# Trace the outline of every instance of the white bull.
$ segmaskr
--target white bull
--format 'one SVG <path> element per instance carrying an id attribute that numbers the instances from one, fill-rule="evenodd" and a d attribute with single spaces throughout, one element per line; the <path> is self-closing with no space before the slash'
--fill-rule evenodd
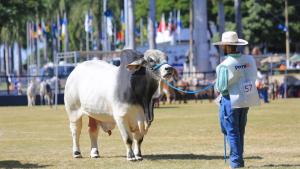
<path id="1" fill-rule="evenodd" d="M 50 81 L 48 80 L 46 81 L 42 81 L 40 84 L 40 91 L 39 89 L 40 97 L 40 103 L 42 106 L 44 102 L 45 104 L 46 105 L 50 105 L 48 106 L 52 107 L 53 93 L 50 85 Z"/>
<path id="2" fill-rule="evenodd" d="M 153 106 L 152 97 L 158 86 L 158 82 L 159 78 L 168 79 L 173 75 L 175 69 L 166 63 L 166 58 L 165 54 L 157 50 L 148 50 L 142 55 L 132 50 L 123 50 L 121 56 L 121 65 L 118 67 L 99 60 L 87 61 L 78 65 L 68 77 L 65 88 L 65 107 L 69 117 L 71 130 L 73 141 L 73 157 L 78 158 L 82 157 L 80 152 L 79 141 L 82 125 L 82 116 L 85 115 L 89 116 L 89 133 L 91 141 L 91 150 L 90 154 L 93 159 L 99 157 L 97 140 L 99 125 L 106 132 L 110 134 L 112 129 L 117 125 L 126 147 L 127 153 L 127 160 L 142 160 L 141 147 L 142 140 L 148 129 L 153 119 Z M 134 141 L 134 151 L 131 149 Z"/>
<path id="3" fill-rule="evenodd" d="M 36 81 L 33 78 L 33 81 L 32 79 L 28 85 L 26 93 L 27 94 L 27 98 L 28 106 L 34 106 L 36 103 L 36 97 L 38 89 L 38 85 Z"/>

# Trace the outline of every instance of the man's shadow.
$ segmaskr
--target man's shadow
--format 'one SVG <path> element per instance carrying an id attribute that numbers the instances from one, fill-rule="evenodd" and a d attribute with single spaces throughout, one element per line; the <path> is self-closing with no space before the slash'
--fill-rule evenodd
<path id="1" fill-rule="evenodd" d="M 20 161 L 12 160 L 7 160 L 3 161 L 0 161 L 0 168 L 43 168 L 51 166 L 52 165 L 43 165 L 39 164 L 27 163 L 22 164 Z"/>
<path id="2" fill-rule="evenodd" d="M 207 155 L 199 154 L 152 154 L 150 155 L 144 155 L 143 157 L 147 160 L 220 160 L 224 159 L 224 156 Z M 262 157 L 258 156 L 252 156 L 248 157 L 243 158 L 245 159 L 263 159 Z M 227 158 L 228 160 L 228 157 Z"/>
<path id="3" fill-rule="evenodd" d="M 300 164 L 266 164 L 268 165 L 256 166 L 248 166 L 251 168 L 261 168 L 270 167 L 275 168 L 273 167 L 278 168 L 276 167 L 289 168 L 300 167 Z"/>

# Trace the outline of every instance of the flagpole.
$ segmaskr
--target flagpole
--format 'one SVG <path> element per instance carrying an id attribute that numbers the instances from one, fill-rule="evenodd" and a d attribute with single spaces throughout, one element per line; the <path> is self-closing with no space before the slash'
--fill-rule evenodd
<path id="1" fill-rule="evenodd" d="M 108 45 L 107 30 L 107 19 L 105 15 L 105 13 L 107 9 L 107 0 L 103 0 L 103 22 L 102 20 L 103 26 L 103 49 L 104 51 L 108 51 Z"/>
<path id="2" fill-rule="evenodd" d="M 44 62 L 48 63 L 46 62 L 48 62 L 47 51 L 47 35 L 43 33 L 47 31 L 46 30 L 44 19 L 42 19 L 42 36 L 43 34 L 42 38 L 43 36 L 44 50 Z"/>
<path id="3" fill-rule="evenodd" d="M 27 20 L 26 25 L 26 47 L 27 47 L 26 51 L 27 59 L 26 57 L 27 61 L 26 59 L 27 63 L 27 75 L 30 75 L 28 73 L 30 72 L 28 71 L 29 65 L 29 43 L 30 39 L 29 41 L 30 35 L 29 31 L 30 31 L 29 27 L 29 23 Z"/>
<path id="4" fill-rule="evenodd" d="M 40 52 L 39 48 L 40 44 L 39 37 L 39 28 L 40 30 L 39 25 L 39 20 L 37 16 L 36 21 L 37 32 L 36 43 L 37 57 L 37 74 L 39 77 L 40 73 Z"/>
<path id="5" fill-rule="evenodd" d="M 286 39 L 286 66 L 284 76 L 284 98 L 287 98 L 287 70 L 289 67 L 289 57 L 290 53 L 289 36 L 288 19 L 288 0 L 285 0 L 285 23 L 286 33 L 285 31 Z"/>
<path id="6" fill-rule="evenodd" d="M 114 34 L 113 37 L 114 35 L 113 40 L 113 50 L 117 48 L 116 47 L 115 45 L 117 40 L 117 33 L 116 26 L 114 26 L 113 29 L 114 29 L 113 34 Z"/>
<path id="7" fill-rule="evenodd" d="M 190 9 L 189 12 L 189 35 L 190 33 L 189 40 L 189 67 L 190 77 L 195 77 L 193 76 L 197 75 L 192 72 L 193 71 L 194 63 L 194 39 L 192 35 L 193 35 L 194 29 L 193 21 L 194 19 L 194 10 L 192 2 L 190 2 L 189 9 Z"/>
<path id="8" fill-rule="evenodd" d="M 30 48 L 29 52 L 29 56 L 28 60 L 29 60 L 28 70 L 31 70 L 29 69 L 32 63 L 31 64 L 32 60 L 31 61 L 32 55 L 31 57 L 32 53 L 33 41 L 33 25 L 31 21 L 29 23 L 29 29 L 30 33 L 29 38 L 29 50 Z M 30 75 L 30 71 L 28 71 L 28 75 Z"/>
<path id="9" fill-rule="evenodd" d="M 156 37 L 155 20 L 155 7 L 156 1 L 154 0 L 149 0 L 149 6 L 148 23 L 148 38 L 149 48 L 151 49 L 155 49 L 156 47 L 156 43 L 155 41 Z"/>
<path id="10" fill-rule="evenodd" d="M 141 17 L 140 24 L 140 44 L 142 47 L 144 43 L 143 34 L 143 20 Z"/>
<path id="11" fill-rule="evenodd" d="M 68 41 L 68 29 L 67 28 L 68 26 L 67 15 L 65 10 L 64 14 L 64 18 L 63 22 L 64 26 L 64 30 L 62 31 L 65 31 L 61 33 L 64 34 L 64 52 L 66 53 L 68 50 L 68 44 L 69 46 Z M 66 58 L 64 58 L 65 60 L 66 62 Z"/>
<path id="12" fill-rule="evenodd" d="M 57 39 L 57 49 L 58 47 L 57 51 L 58 53 L 61 52 L 61 43 L 60 45 L 61 41 L 60 34 L 61 34 L 60 19 L 59 13 L 58 12 L 57 19 L 57 30 L 58 34 Z"/>
<path id="13" fill-rule="evenodd" d="M 131 49 L 135 49 L 135 23 L 134 6 L 134 0 L 128 0 L 127 4 L 128 10 L 128 27 L 129 35 L 128 33 L 129 37 L 128 42 L 129 42 L 128 47 Z"/>
<path id="14" fill-rule="evenodd" d="M 86 29 L 85 27 L 86 35 L 86 50 L 88 53 L 89 49 L 89 21 L 90 17 L 89 19 L 90 15 L 88 10 L 86 17 L 86 24 L 85 22 L 86 26 L 85 24 Z M 87 55 L 88 60 L 89 59 L 89 55 Z"/>
<path id="15" fill-rule="evenodd" d="M 125 48 L 127 48 L 129 43 L 129 32 L 128 25 L 129 27 L 128 22 L 128 0 L 124 0 L 124 13 L 125 27 L 126 25 L 125 30 L 125 35 L 124 33 L 125 39 Z"/>
<path id="16" fill-rule="evenodd" d="M 178 29 L 177 33 L 178 35 L 178 42 L 180 45 L 181 41 L 181 34 L 180 36 L 181 32 L 181 21 L 180 14 L 180 10 L 178 10 L 177 17 L 177 19 L 178 17 L 177 22 L 180 22 L 176 24 L 178 24 L 177 30 Z M 190 3 L 192 3 L 191 1 Z"/>
<path id="17" fill-rule="evenodd" d="M 89 32 L 87 30 L 86 35 L 86 50 L 88 53 L 89 49 Z"/>

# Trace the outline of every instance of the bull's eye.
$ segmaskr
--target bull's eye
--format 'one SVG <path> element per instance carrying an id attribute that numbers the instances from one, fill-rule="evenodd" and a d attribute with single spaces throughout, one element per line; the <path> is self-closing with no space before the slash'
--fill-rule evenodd
<path id="1" fill-rule="evenodd" d="M 154 59 L 150 58 L 147 60 L 151 63 L 154 63 L 155 62 Z"/>

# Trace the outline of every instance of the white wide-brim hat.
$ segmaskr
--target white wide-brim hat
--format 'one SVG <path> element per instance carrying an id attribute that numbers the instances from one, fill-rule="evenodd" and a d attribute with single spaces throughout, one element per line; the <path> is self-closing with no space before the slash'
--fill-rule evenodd
<path id="1" fill-rule="evenodd" d="M 222 40 L 220 42 L 216 42 L 212 44 L 215 45 L 238 45 L 236 46 L 243 45 L 247 45 L 248 43 L 247 41 L 243 39 L 239 39 L 236 32 L 230 31 L 226 32 L 225 31 L 222 35 Z"/>

